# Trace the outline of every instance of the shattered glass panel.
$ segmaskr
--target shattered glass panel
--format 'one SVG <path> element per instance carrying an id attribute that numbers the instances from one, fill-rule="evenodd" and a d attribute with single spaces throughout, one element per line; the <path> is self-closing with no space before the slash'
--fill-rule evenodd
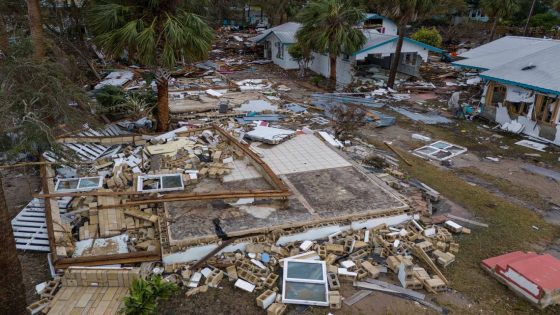
<path id="1" fill-rule="evenodd" d="M 163 189 L 174 188 L 181 188 L 182 186 L 181 175 L 173 175 L 169 176 L 162 176 L 162 187 Z"/>
<path id="2" fill-rule="evenodd" d="M 81 189 L 84 188 L 95 188 L 99 187 L 100 178 L 98 177 L 93 177 L 91 178 L 83 178 L 80 180 L 79 187 L 77 187 Z"/>
<path id="3" fill-rule="evenodd" d="M 438 141 L 430 145 L 431 146 L 440 149 L 446 149 L 452 146 L 451 144 L 442 141 Z"/>
<path id="4" fill-rule="evenodd" d="M 433 155 L 435 158 L 439 159 L 443 159 L 452 155 L 452 153 L 447 151 L 442 151 L 444 150 L 440 151 Z"/>
<path id="5" fill-rule="evenodd" d="M 78 187 L 79 179 L 61 179 L 63 180 L 59 180 L 56 190 L 59 191 L 66 190 L 70 190 L 77 189 Z"/>
<path id="6" fill-rule="evenodd" d="M 310 263 L 294 262 L 290 261 L 288 264 L 288 270 L 287 277 L 294 279 L 319 280 L 323 280 L 323 268 L 321 264 Z"/>
<path id="7" fill-rule="evenodd" d="M 142 184 L 142 189 L 143 191 L 148 190 L 156 190 L 160 188 L 160 182 L 159 178 L 150 178 L 146 179 L 143 179 Z"/>
<path id="8" fill-rule="evenodd" d="M 438 150 L 431 147 L 424 147 L 419 149 L 415 151 L 419 153 L 421 154 L 428 155 L 429 155 L 437 151 L 439 151 Z"/>
<path id="9" fill-rule="evenodd" d="M 321 302 L 327 302 L 327 292 L 325 288 L 325 284 L 306 283 L 286 281 L 285 286 L 285 299 L 298 300 L 310 301 Z"/>

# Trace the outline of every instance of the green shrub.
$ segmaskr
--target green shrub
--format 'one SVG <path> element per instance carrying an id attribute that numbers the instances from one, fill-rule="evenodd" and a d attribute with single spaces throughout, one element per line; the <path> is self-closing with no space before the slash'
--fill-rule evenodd
<path id="1" fill-rule="evenodd" d="M 125 102 L 126 95 L 125 91 L 121 88 L 116 86 L 106 85 L 101 88 L 95 93 L 95 97 L 100 106 L 107 108 L 120 104 Z"/>
<path id="2" fill-rule="evenodd" d="M 533 27 L 542 27 L 546 29 L 551 29 L 555 26 L 560 24 L 560 18 L 550 13 L 540 13 L 542 14 L 537 14 L 532 17 L 531 20 L 530 25 Z"/>
<path id="3" fill-rule="evenodd" d="M 436 28 L 430 28 L 422 27 L 422 28 L 413 34 L 412 34 L 411 38 L 422 43 L 436 47 L 441 47 L 442 43 L 442 37 L 439 32 Z"/>
<path id="4" fill-rule="evenodd" d="M 173 283 L 165 281 L 160 276 L 156 276 L 149 279 L 139 279 L 135 280 L 129 289 L 129 295 L 124 298 L 124 307 L 121 311 L 122 314 L 129 315 L 149 315 L 156 314 L 157 310 L 157 304 L 159 300 L 166 300 L 174 294 L 179 288 Z"/>

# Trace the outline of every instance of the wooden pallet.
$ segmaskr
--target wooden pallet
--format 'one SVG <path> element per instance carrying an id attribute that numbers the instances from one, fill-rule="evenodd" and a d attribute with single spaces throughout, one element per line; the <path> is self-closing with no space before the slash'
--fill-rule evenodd
<path id="1" fill-rule="evenodd" d="M 33 198 L 11 222 L 17 249 L 48 252 L 50 251 L 45 213 L 44 200 L 45 199 Z M 58 204 L 62 213 L 66 213 L 68 207 L 73 197 L 63 197 L 58 199 Z"/>

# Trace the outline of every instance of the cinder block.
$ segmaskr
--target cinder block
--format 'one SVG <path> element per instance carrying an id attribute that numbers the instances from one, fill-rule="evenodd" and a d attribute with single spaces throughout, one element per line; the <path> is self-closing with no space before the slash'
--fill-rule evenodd
<path id="1" fill-rule="evenodd" d="M 333 290 L 337 290 L 340 289 L 340 283 L 336 274 L 332 273 L 328 273 L 327 276 L 328 281 L 329 285 L 329 288 Z"/>
<path id="2" fill-rule="evenodd" d="M 329 298 L 329 305 L 331 309 L 340 309 L 342 306 L 342 299 L 340 294 L 339 291 L 330 291 L 328 292 Z"/>
<path id="3" fill-rule="evenodd" d="M 279 277 L 277 274 L 271 273 L 267 276 L 267 277 L 265 281 L 265 285 L 270 288 L 271 288 L 276 285 L 275 284 Z"/>
<path id="4" fill-rule="evenodd" d="M 271 290 L 267 290 L 264 292 L 256 298 L 257 305 L 262 308 L 266 309 L 272 304 L 273 304 L 276 299 L 276 297 L 277 293 Z"/>
<path id="5" fill-rule="evenodd" d="M 325 251 L 326 249 L 327 253 L 331 253 L 337 255 L 343 255 L 344 253 L 344 246 L 339 244 L 331 244 L 329 243 L 325 245 Z"/>
<path id="6" fill-rule="evenodd" d="M 361 263 L 361 267 L 365 269 L 370 275 L 373 278 L 377 278 L 379 275 L 379 270 L 368 261 L 364 261 Z"/>
<path id="7" fill-rule="evenodd" d="M 223 271 L 222 271 L 218 269 L 214 269 L 207 279 L 206 280 L 206 284 L 210 287 L 218 287 L 219 284 L 223 278 L 224 274 Z"/>
<path id="8" fill-rule="evenodd" d="M 285 311 L 287 307 L 285 304 L 279 303 L 273 303 L 267 310 L 267 315 L 282 315 Z"/>
<path id="9" fill-rule="evenodd" d="M 234 281 L 238 279 L 238 277 L 237 270 L 235 265 L 233 265 L 226 268 L 226 272 L 228 276 L 229 281 Z"/>

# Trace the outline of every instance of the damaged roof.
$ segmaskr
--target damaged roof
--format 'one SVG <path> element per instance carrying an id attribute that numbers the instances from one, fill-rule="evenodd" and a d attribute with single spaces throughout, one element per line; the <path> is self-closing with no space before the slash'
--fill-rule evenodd
<path id="1" fill-rule="evenodd" d="M 515 60 L 485 72 L 481 74 L 481 78 L 487 79 L 506 84 L 514 85 L 550 94 L 560 95 L 560 64 L 557 57 L 560 56 L 560 44 L 554 46 Z"/>
<path id="2" fill-rule="evenodd" d="M 458 56 L 465 59 L 452 63 L 453 65 L 466 68 L 470 68 L 482 70 L 487 70 L 494 69 L 520 58 L 526 57 L 533 54 L 555 46 L 560 46 L 560 40 L 513 36 L 507 36 L 468 51 Z"/>

